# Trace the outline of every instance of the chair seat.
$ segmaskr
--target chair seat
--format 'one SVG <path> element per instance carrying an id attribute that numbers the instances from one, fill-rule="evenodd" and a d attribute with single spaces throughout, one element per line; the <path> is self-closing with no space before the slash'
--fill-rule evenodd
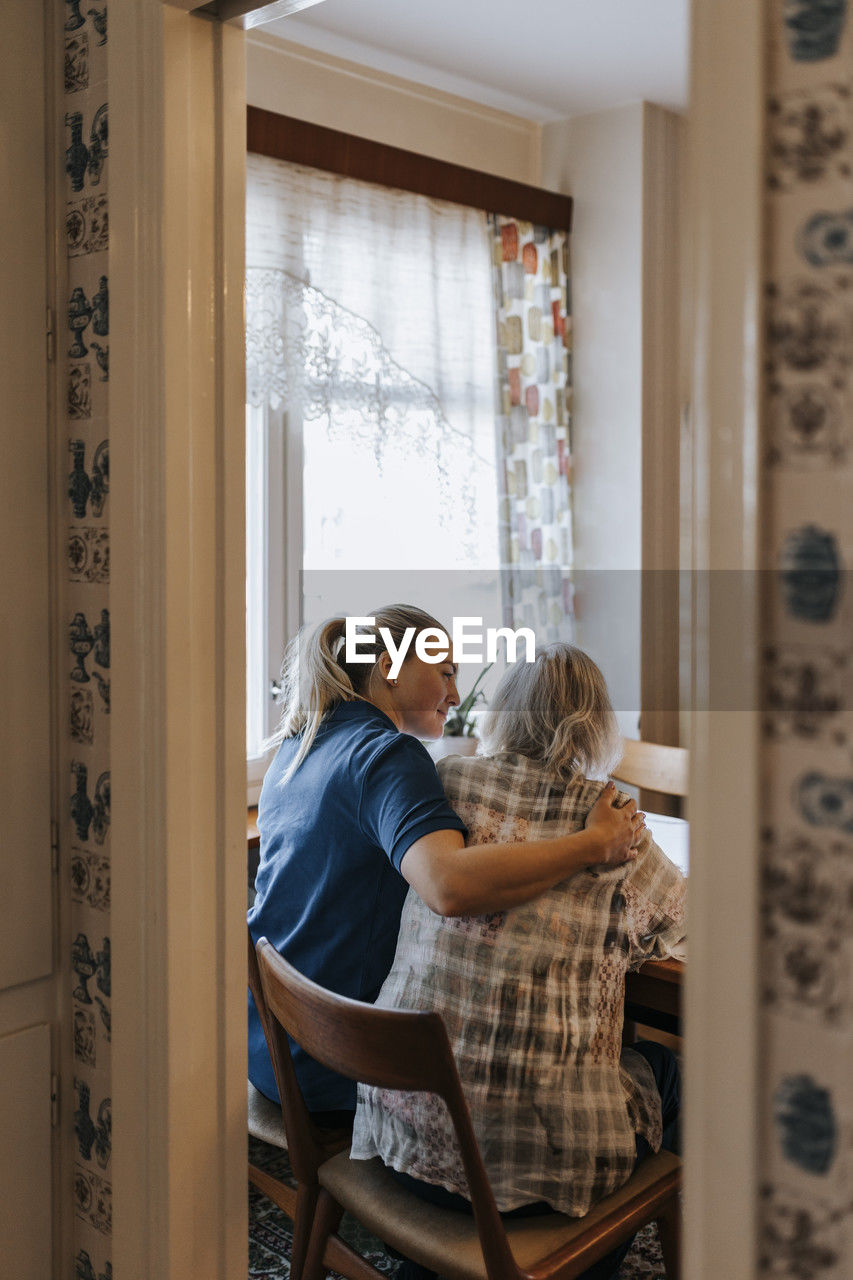
<path id="1" fill-rule="evenodd" d="M 317 1176 L 322 1186 L 375 1235 L 407 1256 L 451 1280 L 488 1280 L 474 1217 L 433 1205 L 403 1189 L 377 1157 L 370 1161 L 352 1161 L 344 1151 L 322 1165 Z M 559 1214 L 505 1220 L 506 1233 L 517 1265 L 524 1271 L 573 1241 L 618 1209 L 628 1206 L 633 1197 L 650 1191 L 654 1183 L 670 1174 L 677 1175 L 682 1165 L 678 1156 L 663 1151 L 644 1160 L 626 1184 L 578 1219 Z"/>
<path id="2" fill-rule="evenodd" d="M 250 1135 L 271 1145 L 287 1150 L 287 1141 L 283 1124 L 281 1108 L 259 1092 L 251 1082 L 247 1080 L 248 1088 L 248 1131 Z"/>

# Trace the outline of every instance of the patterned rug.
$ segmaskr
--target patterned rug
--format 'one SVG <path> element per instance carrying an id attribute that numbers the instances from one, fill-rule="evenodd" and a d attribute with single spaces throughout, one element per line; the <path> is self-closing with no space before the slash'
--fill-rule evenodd
<path id="1" fill-rule="evenodd" d="M 249 1188 L 249 1280 L 289 1280 L 289 1264 L 291 1244 L 291 1223 L 281 1210 L 254 1188 Z M 654 1226 L 650 1225 L 639 1233 L 618 1274 L 619 1280 L 664 1280 L 665 1272 Z M 381 1272 L 392 1278 L 400 1264 L 386 1252 L 381 1242 L 345 1214 L 340 1232 L 347 1242 Z M 278 1178 L 292 1182 L 287 1154 L 255 1139 L 249 1138 L 249 1159 Z"/>

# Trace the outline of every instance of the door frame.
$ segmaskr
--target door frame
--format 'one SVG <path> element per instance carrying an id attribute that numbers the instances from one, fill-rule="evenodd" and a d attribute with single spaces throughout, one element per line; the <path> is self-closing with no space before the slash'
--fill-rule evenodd
<path id="1" fill-rule="evenodd" d="M 232 1280 L 246 1274 L 245 903 L 245 767 L 243 686 L 242 191 L 245 151 L 242 31 L 147 0 L 125 0 L 111 11 L 110 65 L 113 345 L 111 384 L 113 431 L 113 945 L 114 1269 L 125 1278 Z M 758 567 L 757 447 L 759 407 L 763 7 L 734 0 L 694 0 L 689 203 L 693 268 L 694 707 L 707 695 L 714 670 L 734 660 L 748 696 L 757 685 L 758 635 L 754 609 L 744 619 L 744 653 L 732 656 L 709 611 L 707 584 L 718 569 L 750 574 Z M 691 1280 L 751 1280 L 754 1267 L 757 1150 L 758 733 L 754 699 L 745 695 L 742 711 L 695 710 L 692 715 L 690 966 L 687 987 L 687 1274 Z M 726 839 L 720 840 L 716 810 L 725 798 Z M 739 943 L 723 951 L 718 920 Z"/>
<path id="2" fill-rule="evenodd" d="M 244 339 L 243 333 L 245 106 L 243 31 L 151 0 L 125 0 L 110 10 L 109 85 L 110 98 L 112 570 L 111 580 L 113 709 L 112 713 L 113 1191 L 113 1269 L 126 1280 L 237 1280 L 247 1269 L 245 908 L 246 902 Z"/>
<path id="3" fill-rule="evenodd" d="M 692 613 L 689 954 L 686 994 L 685 1134 L 686 1164 L 685 1273 L 692 1280 L 751 1280 L 756 1271 L 759 1145 L 759 684 L 760 655 L 758 586 L 760 561 L 759 430 L 761 407 L 765 31 L 765 5 L 734 0 L 693 0 L 691 109 L 689 125 L 689 221 L 693 346 L 691 404 L 693 518 L 690 574 Z M 733 620 L 741 646 L 732 645 Z"/>

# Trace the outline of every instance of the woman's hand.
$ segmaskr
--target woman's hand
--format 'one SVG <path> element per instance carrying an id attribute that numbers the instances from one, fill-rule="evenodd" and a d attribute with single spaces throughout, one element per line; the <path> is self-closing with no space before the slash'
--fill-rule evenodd
<path id="1" fill-rule="evenodd" d="M 644 814 L 638 812 L 636 802 L 631 798 L 620 808 L 615 807 L 616 788 L 612 782 L 608 782 L 599 798 L 587 814 L 585 827 L 600 845 L 600 857 L 595 859 L 594 865 L 617 866 L 636 858 L 636 849 L 645 829 Z"/>

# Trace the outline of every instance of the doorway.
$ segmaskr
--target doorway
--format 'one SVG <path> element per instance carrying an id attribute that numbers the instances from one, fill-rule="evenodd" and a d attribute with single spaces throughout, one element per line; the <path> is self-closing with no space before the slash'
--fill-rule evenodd
<path id="1" fill-rule="evenodd" d="M 113 738 L 114 838 L 127 855 L 114 883 L 115 997 L 114 1113 L 123 1115 L 126 1143 L 115 1151 L 116 1272 L 135 1274 L 235 1276 L 245 1263 L 244 1077 L 245 1059 L 242 892 L 245 882 L 242 770 L 243 725 L 242 679 L 228 659 L 242 651 L 242 457 L 225 424 L 242 421 L 239 307 L 239 216 L 243 134 L 242 34 L 169 11 L 164 26 L 141 4 L 117 16 L 113 35 L 114 121 L 127 152 L 113 172 L 113 223 L 128 251 L 114 269 L 137 324 L 126 335 L 113 393 L 123 426 L 113 462 L 144 484 L 145 504 L 117 483 L 113 540 L 129 572 L 116 600 L 116 719 Z M 742 176 L 759 172 L 761 22 L 739 5 L 697 2 L 694 6 L 693 128 L 690 159 L 697 347 L 693 400 L 697 505 L 693 563 L 753 567 L 755 514 L 748 483 L 730 487 L 731 466 L 745 467 L 755 440 L 756 369 L 742 354 L 753 349 L 758 271 L 758 190 Z M 740 938 L 755 935 L 754 753 L 729 754 L 730 729 L 710 717 L 694 726 L 693 836 L 697 871 L 687 1015 L 691 1028 L 687 1072 L 697 1083 L 686 1107 L 693 1190 L 688 1193 L 687 1250 L 691 1275 L 748 1277 L 753 1257 L 755 991 L 714 944 L 716 914 L 723 903 Z M 726 852 L 702 859 L 713 829 L 706 779 L 712 762 L 740 819 Z M 172 110 L 196 122 L 195 147 L 181 154 L 179 136 L 151 128 Z M 199 360 L 197 299 L 212 288 L 214 322 Z M 712 1127 L 724 1099 L 737 1140 L 721 1152 Z M 208 455 L 196 452 L 202 402 L 218 423 Z M 700 616 L 699 679 L 716 642 L 707 620 Z M 719 980 L 734 994 L 725 1014 L 713 1002 Z M 749 228 L 733 256 L 730 226 Z M 194 263 L 190 275 L 168 268 L 182 257 Z M 206 1084 L 199 1094 L 190 1089 L 203 1062 Z M 196 1186 L 211 1186 L 210 1203 L 197 1204 Z M 141 1183 L 147 1190 L 143 1206 L 128 1191 Z"/>

